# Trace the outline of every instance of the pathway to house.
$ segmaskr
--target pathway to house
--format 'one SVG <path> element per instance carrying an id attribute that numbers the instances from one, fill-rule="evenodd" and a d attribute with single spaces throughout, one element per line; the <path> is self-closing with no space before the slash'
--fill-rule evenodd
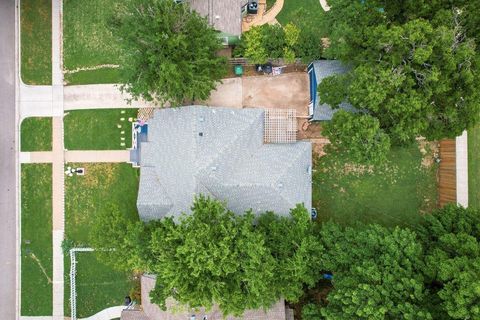
<path id="1" fill-rule="evenodd" d="M 87 318 L 82 318 L 77 320 L 107 320 L 120 318 L 121 316 L 122 311 L 127 307 L 123 306 L 116 306 L 114 307 L 107 308 L 103 310 L 102 310 L 94 315 L 91 316 Z"/>
<path id="2" fill-rule="evenodd" d="M 328 4 L 326 0 L 319 0 L 320 4 L 322 7 L 324 11 L 328 12 L 330 10 L 330 6 Z"/>
<path id="3" fill-rule="evenodd" d="M 264 24 L 268 24 L 277 23 L 276 17 L 282 9 L 284 4 L 284 0 L 276 0 L 275 4 L 267 11 L 265 11 L 266 4 L 266 0 L 259 0 L 259 10 L 257 14 L 253 16 L 251 15 L 247 16 L 242 19 L 242 32 L 248 31 L 251 27 L 256 26 L 260 26 Z"/>

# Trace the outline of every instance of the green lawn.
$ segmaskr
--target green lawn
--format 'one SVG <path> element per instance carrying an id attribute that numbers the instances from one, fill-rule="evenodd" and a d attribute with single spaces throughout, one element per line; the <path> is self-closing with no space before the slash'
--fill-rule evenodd
<path id="1" fill-rule="evenodd" d="M 51 84 L 51 71 L 52 67 L 51 60 L 51 49 L 52 45 L 51 34 L 52 17 L 51 4 L 52 0 L 21 0 L 20 4 L 21 26 L 20 24 L 21 40 L 21 77 L 24 83 L 32 85 L 47 85 Z"/>
<path id="2" fill-rule="evenodd" d="M 469 198 L 469 206 L 475 208 L 480 209 L 480 126 L 476 126 L 476 127 L 468 131 L 468 176 Z"/>
<path id="3" fill-rule="evenodd" d="M 120 78 L 120 74 L 119 69 L 106 68 L 104 69 L 100 69 L 88 71 L 82 71 L 70 74 L 65 74 L 64 80 L 69 84 L 74 84 L 79 85 L 96 83 L 94 84 L 109 83 L 118 83 Z"/>
<path id="4" fill-rule="evenodd" d="M 66 215 L 66 238 L 70 239 L 79 244 L 88 246 L 89 240 L 89 234 L 94 216 L 99 213 L 106 210 L 114 203 L 126 215 L 138 217 L 136 206 L 139 178 L 139 170 L 133 168 L 128 164 L 69 164 L 75 167 L 85 167 L 85 176 L 66 177 L 65 203 Z M 89 316 L 105 308 L 122 304 L 124 298 L 133 286 L 131 275 L 118 272 L 98 261 L 93 253 L 80 253 L 77 268 L 77 317 L 84 317 Z M 65 306 L 66 314 L 70 314 L 69 295 L 69 260 L 65 259 L 65 266 Z"/>
<path id="5" fill-rule="evenodd" d="M 23 120 L 21 124 L 21 151 L 52 151 L 52 117 L 30 117 Z"/>
<path id="6" fill-rule="evenodd" d="M 63 45 L 64 49 L 64 68 L 71 71 L 78 68 L 93 67 L 110 64 L 119 65 L 121 60 L 121 50 L 116 39 L 113 36 L 108 26 L 115 8 L 119 2 L 115 0 L 63 0 L 63 19 L 64 41 Z M 120 80 L 118 70 L 107 68 L 91 71 L 82 71 L 77 73 L 65 75 L 66 81 L 70 84 L 107 83 L 116 83 Z"/>
<path id="7" fill-rule="evenodd" d="M 65 142 L 65 148 L 69 150 L 108 150 L 125 149 L 131 147 L 131 122 L 128 121 L 129 118 L 136 118 L 138 109 L 91 109 L 87 110 L 79 110 L 69 111 L 67 116 L 64 117 Z M 120 144 L 125 142 L 125 147 Z M 119 124 L 122 128 L 117 128 Z M 121 140 L 122 136 L 126 140 Z M 125 120 L 121 121 L 122 117 Z"/>
<path id="8" fill-rule="evenodd" d="M 21 168 L 21 316 L 48 316 L 52 315 L 52 245 L 52 171 L 51 164 L 23 164 Z"/>
<path id="9" fill-rule="evenodd" d="M 303 28 L 307 27 L 312 28 L 319 32 L 318 29 L 322 22 L 323 17 L 326 13 L 322 8 L 318 0 L 284 0 L 284 5 L 282 9 L 276 18 L 283 26 L 290 22 L 302 27 Z"/>
<path id="10" fill-rule="evenodd" d="M 350 224 L 358 222 L 370 223 L 374 222 L 389 226 L 395 225 L 414 226 L 420 217 L 419 212 L 427 212 L 435 208 L 437 204 L 437 184 L 436 179 L 437 165 L 433 164 L 429 167 L 425 167 L 421 164 L 422 156 L 417 145 L 413 145 L 408 148 L 393 150 L 389 157 L 390 163 L 383 168 L 374 168 L 370 171 L 354 166 L 345 166 L 343 159 L 336 159 L 335 155 L 328 155 L 321 158 L 316 162 L 313 180 L 313 206 L 317 208 L 320 222 L 331 219 L 343 224 Z"/>

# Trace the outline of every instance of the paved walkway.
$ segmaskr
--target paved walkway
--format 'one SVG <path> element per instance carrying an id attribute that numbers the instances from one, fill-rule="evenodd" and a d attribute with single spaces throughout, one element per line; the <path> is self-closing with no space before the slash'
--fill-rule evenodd
<path id="1" fill-rule="evenodd" d="M 19 159 L 20 163 L 52 163 L 53 161 L 53 153 L 50 151 L 42 151 L 40 152 L 21 152 L 19 155 Z"/>
<path id="2" fill-rule="evenodd" d="M 64 110 L 83 109 L 106 108 L 132 108 L 152 106 L 152 105 L 143 101 L 135 101 L 130 104 L 125 100 L 130 96 L 121 93 L 116 84 L 98 84 L 96 85 L 89 85 L 67 86 L 64 89 Z"/>
<path id="3" fill-rule="evenodd" d="M 256 26 L 260 26 L 264 24 L 270 24 L 276 22 L 276 17 L 282 9 L 284 4 L 284 0 L 276 0 L 275 4 L 267 11 L 263 11 L 265 4 L 259 1 L 259 6 L 261 10 L 255 16 L 251 16 L 245 17 L 242 21 L 242 32 L 248 31 L 251 27 Z M 246 20 L 250 18 L 252 20 Z M 325 0 L 320 0 L 323 1 Z"/>
<path id="4" fill-rule="evenodd" d="M 55 116 L 52 121 L 52 155 L 53 153 L 52 166 L 53 226 L 53 320 L 64 320 L 64 258 L 61 244 L 64 238 L 64 176 L 64 154 L 63 107 L 63 98 L 62 47 L 63 43 L 62 36 L 62 28 L 63 0 L 52 0 L 52 110 Z"/>
<path id="5" fill-rule="evenodd" d="M 122 310 L 124 310 L 126 306 L 118 306 L 114 307 L 111 307 L 103 310 L 94 315 L 87 318 L 82 318 L 78 320 L 105 320 L 116 319 L 121 317 Z"/>
<path id="6" fill-rule="evenodd" d="M 19 319 L 22 320 L 53 320 L 53 317 L 51 316 L 20 316 Z"/>
<path id="7" fill-rule="evenodd" d="M 456 138 L 456 180 L 457 204 L 458 204 L 464 207 L 468 207 L 468 150 L 467 131 L 464 131 L 462 135 Z"/>
<path id="8" fill-rule="evenodd" d="M 319 0 L 320 2 L 321 7 L 322 5 L 323 10 L 327 12 L 328 11 L 331 9 L 326 0 Z"/>

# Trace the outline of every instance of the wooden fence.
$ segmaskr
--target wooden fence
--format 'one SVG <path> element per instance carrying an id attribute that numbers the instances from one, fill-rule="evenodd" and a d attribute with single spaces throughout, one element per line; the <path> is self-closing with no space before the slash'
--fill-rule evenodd
<path id="1" fill-rule="evenodd" d="M 439 195 L 439 206 L 442 207 L 448 203 L 456 203 L 456 152 L 455 139 L 449 139 L 440 141 L 440 151 L 439 151 L 441 160 L 439 170 L 439 183 L 438 187 Z"/>

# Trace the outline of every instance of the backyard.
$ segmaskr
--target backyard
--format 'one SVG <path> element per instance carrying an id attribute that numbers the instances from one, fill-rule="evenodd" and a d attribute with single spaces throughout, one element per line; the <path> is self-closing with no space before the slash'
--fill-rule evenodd
<path id="1" fill-rule="evenodd" d="M 65 142 L 65 148 L 69 150 L 117 150 L 130 148 L 132 143 L 131 130 L 132 125 L 128 118 L 136 119 L 137 115 L 138 109 L 91 109 L 87 110 L 79 110 L 69 111 L 64 118 Z"/>
<path id="2" fill-rule="evenodd" d="M 65 81 L 70 84 L 113 83 L 117 83 L 119 78 L 118 66 L 121 60 L 121 51 L 116 40 L 110 31 L 108 25 L 111 21 L 114 8 L 120 2 L 113 0 L 85 0 L 81 1 L 71 0 L 63 0 L 63 23 L 64 37 L 63 41 L 64 55 Z M 88 70 L 78 70 L 83 68 Z"/>
<path id="3" fill-rule="evenodd" d="M 75 167 L 85 167 L 85 176 L 66 177 L 66 193 L 65 197 L 66 223 L 65 227 L 66 239 L 73 241 L 77 246 L 89 246 L 89 234 L 95 215 L 107 210 L 113 205 L 117 206 L 121 212 L 134 218 L 138 217 L 136 206 L 139 176 L 139 171 L 126 164 L 69 164 Z M 132 275 L 119 272 L 97 260 L 94 253 L 79 253 L 77 268 L 77 317 L 84 317 L 89 316 L 108 307 L 122 305 L 125 297 L 135 285 Z M 69 256 L 65 256 L 65 314 L 70 314 Z"/>
<path id="4" fill-rule="evenodd" d="M 318 0 L 284 0 L 284 4 L 282 9 L 276 18 L 283 26 L 290 22 L 297 25 L 303 28 L 314 28 L 318 32 L 319 27 L 321 28 L 323 17 L 326 13 L 322 8 Z M 269 2 L 272 2 L 272 6 L 274 2 L 270 0 Z"/>
<path id="5" fill-rule="evenodd" d="M 52 168 L 50 164 L 22 164 L 21 171 L 21 316 L 47 316 L 52 315 L 52 211 Z"/>
<path id="6" fill-rule="evenodd" d="M 315 160 L 315 171 L 313 177 L 313 206 L 317 208 L 320 222 L 332 219 L 343 224 L 352 224 L 357 222 L 382 224 L 388 226 L 400 225 L 405 226 L 414 226 L 421 213 L 428 212 L 437 207 L 437 185 L 436 178 L 437 166 L 432 160 L 432 150 L 424 148 L 426 154 L 422 155 L 417 144 L 405 148 L 392 150 L 387 164 L 380 167 L 365 167 L 349 164 L 345 159 L 334 154 L 324 156 Z"/>
<path id="7" fill-rule="evenodd" d="M 472 207 L 476 209 L 480 209 L 480 126 L 477 125 L 476 127 L 468 131 L 468 176 L 469 200 L 469 207 Z"/>
<path id="8" fill-rule="evenodd" d="M 44 151 L 52 151 L 52 117 L 31 117 L 29 118 L 25 118 L 21 123 L 21 152 Z"/>
<path id="9" fill-rule="evenodd" d="M 51 72 L 52 68 L 51 61 L 51 49 L 52 45 L 51 34 L 51 28 L 52 24 L 51 17 L 51 0 L 20 0 L 21 22 L 20 21 L 21 42 L 21 78 L 24 83 L 31 85 L 47 85 L 51 84 Z"/>

